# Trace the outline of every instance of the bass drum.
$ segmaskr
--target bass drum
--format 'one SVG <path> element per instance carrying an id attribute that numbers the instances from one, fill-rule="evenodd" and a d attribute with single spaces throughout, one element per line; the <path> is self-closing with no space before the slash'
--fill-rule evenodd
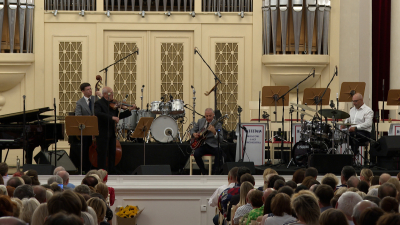
<path id="1" fill-rule="evenodd" d="M 167 115 L 162 115 L 153 120 L 150 129 L 151 136 L 158 142 L 163 143 L 168 143 L 172 141 L 177 137 L 178 131 L 178 127 L 177 123 L 171 116 Z"/>
<path id="2" fill-rule="evenodd" d="M 291 154 L 294 161 L 297 166 L 307 166 L 308 162 L 308 156 L 315 153 L 325 153 L 328 151 L 328 147 L 325 142 L 315 141 L 314 142 L 298 141 L 293 147 Z"/>

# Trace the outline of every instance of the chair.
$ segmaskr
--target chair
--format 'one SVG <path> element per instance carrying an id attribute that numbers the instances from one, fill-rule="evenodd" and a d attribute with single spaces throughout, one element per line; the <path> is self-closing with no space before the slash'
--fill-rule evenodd
<path id="1" fill-rule="evenodd" d="M 204 164 L 208 164 L 209 166 L 209 175 L 213 174 L 212 173 L 212 164 L 213 166 L 215 156 L 214 156 L 210 154 L 205 154 L 207 155 L 202 156 L 202 161 L 203 159 Z M 192 175 L 193 169 L 193 165 L 197 163 L 196 162 L 193 154 L 191 154 L 190 157 L 190 175 Z"/>

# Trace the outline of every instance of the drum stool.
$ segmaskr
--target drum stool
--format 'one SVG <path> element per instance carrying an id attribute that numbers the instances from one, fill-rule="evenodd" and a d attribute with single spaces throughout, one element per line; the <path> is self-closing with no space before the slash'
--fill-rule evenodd
<path id="1" fill-rule="evenodd" d="M 202 156 L 202 161 L 203 159 L 204 164 L 208 164 L 209 166 L 208 171 L 209 169 L 209 175 L 213 174 L 212 173 L 212 165 L 214 162 L 215 156 L 210 154 L 207 154 Z M 189 161 L 190 165 L 190 175 L 192 175 L 193 169 L 193 165 L 197 163 L 196 162 L 193 154 L 191 154 L 190 157 Z"/>

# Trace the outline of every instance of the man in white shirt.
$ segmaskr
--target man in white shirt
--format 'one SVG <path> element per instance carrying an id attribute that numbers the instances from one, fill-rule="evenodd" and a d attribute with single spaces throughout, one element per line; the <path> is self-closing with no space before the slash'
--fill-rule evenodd
<path id="1" fill-rule="evenodd" d="M 371 108 L 364 104 L 363 97 L 360 93 L 353 94 L 352 100 L 354 107 L 350 111 L 350 117 L 344 122 L 355 124 L 349 128 L 350 136 L 355 138 L 359 141 L 357 141 L 350 137 L 350 143 L 353 151 L 355 155 L 359 154 L 359 146 L 369 140 L 364 137 L 370 137 L 373 123 L 373 119 L 374 113 Z"/>

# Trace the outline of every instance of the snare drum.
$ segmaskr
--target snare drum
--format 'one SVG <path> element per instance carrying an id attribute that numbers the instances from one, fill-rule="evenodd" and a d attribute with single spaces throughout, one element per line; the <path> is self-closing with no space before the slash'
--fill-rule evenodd
<path id="1" fill-rule="evenodd" d="M 184 104 L 183 100 L 178 99 L 174 99 L 172 102 L 171 110 L 171 114 L 173 115 L 182 114 L 185 112 L 184 105 Z"/>
<path id="2" fill-rule="evenodd" d="M 154 114 L 161 114 L 160 105 L 161 101 L 153 101 L 150 106 L 151 106 L 150 109 L 150 111 Z"/>
<path id="3" fill-rule="evenodd" d="M 161 102 L 160 105 L 161 114 L 164 115 L 168 115 L 170 113 L 171 109 L 171 102 Z"/>

